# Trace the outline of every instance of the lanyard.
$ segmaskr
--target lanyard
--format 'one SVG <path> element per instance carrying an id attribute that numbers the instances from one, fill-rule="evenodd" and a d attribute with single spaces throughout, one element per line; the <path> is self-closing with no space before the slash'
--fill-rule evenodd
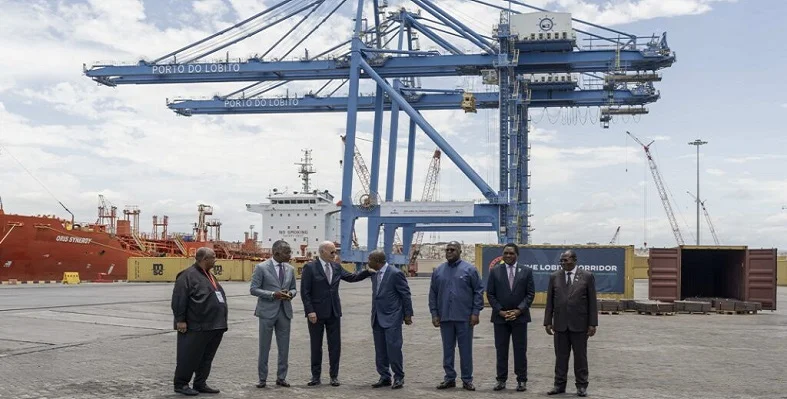
<path id="1" fill-rule="evenodd" d="M 211 275 L 208 271 L 204 271 L 206 270 L 200 268 L 209 280 L 213 286 L 214 288 L 214 290 L 218 291 L 217 285 L 214 278 Z"/>

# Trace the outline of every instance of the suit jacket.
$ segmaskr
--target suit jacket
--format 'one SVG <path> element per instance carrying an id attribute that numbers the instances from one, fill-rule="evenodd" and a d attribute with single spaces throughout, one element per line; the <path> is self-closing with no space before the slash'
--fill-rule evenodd
<path id="1" fill-rule="evenodd" d="M 283 284 L 280 283 L 278 273 L 272 259 L 256 264 L 252 277 L 250 285 L 250 294 L 258 297 L 257 304 L 254 314 L 259 318 L 272 319 L 278 317 L 279 311 L 283 310 L 287 319 L 292 319 L 293 313 L 291 301 L 283 301 L 274 298 L 274 293 L 286 289 L 293 298 L 297 295 L 294 267 L 287 263 L 282 263 L 285 269 L 284 280 Z"/>
<path id="2" fill-rule="evenodd" d="M 371 322 L 373 327 L 376 319 L 382 328 L 389 328 L 395 325 L 402 324 L 405 316 L 413 316 L 413 310 L 410 289 L 404 273 L 398 268 L 389 265 L 382 277 L 382 281 L 378 283 L 378 279 L 377 274 L 373 275 L 372 280 L 372 299 Z"/>
<path id="3" fill-rule="evenodd" d="M 588 326 L 598 326 L 597 301 L 594 275 L 587 271 L 574 267 L 573 284 L 567 287 L 565 271 L 561 270 L 551 273 L 547 292 L 544 325 L 552 325 L 555 331 L 566 332 L 564 331 L 581 332 L 587 331 Z"/>
<path id="4" fill-rule="evenodd" d="M 372 274 L 367 270 L 355 273 L 350 273 L 345 270 L 338 264 L 330 261 L 332 280 L 328 282 L 325 272 L 319 259 L 316 259 L 303 267 L 301 281 L 301 297 L 304 307 L 304 311 L 306 315 L 313 312 L 316 313 L 318 319 L 325 319 L 342 316 L 340 299 L 339 294 L 339 286 L 340 280 L 351 282 L 362 281 Z"/>
<path id="5" fill-rule="evenodd" d="M 517 264 L 514 280 L 513 289 L 509 286 L 507 266 L 504 262 L 497 265 L 492 269 L 487 281 L 487 297 L 492 309 L 491 322 L 496 323 L 506 323 L 507 321 L 498 314 L 502 310 L 511 310 L 518 309 L 523 313 L 512 322 L 517 323 L 527 323 L 531 321 L 530 308 L 533 302 L 535 294 L 535 290 L 533 274 L 531 268 Z"/>

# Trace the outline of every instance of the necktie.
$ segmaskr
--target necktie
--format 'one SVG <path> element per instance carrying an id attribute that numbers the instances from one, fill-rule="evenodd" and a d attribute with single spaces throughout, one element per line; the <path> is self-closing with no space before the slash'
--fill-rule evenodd
<path id="1" fill-rule="evenodd" d="M 572 280 L 571 276 L 572 272 L 567 272 L 567 284 L 568 286 L 572 285 Z"/>
<path id="2" fill-rule="evenodd" d="M 280 285 L 283 285 L 284 277 L 283 264 L 280 263 L 278 266 L 279 270 L 279 275 Z"/>
<path id="3" fill-rule="evenodd" d="M 325 271 L 326 277 L 329 283 L 332 282 L 331 269 L 331 267 L 329 263 L 326 263 L 325 267 Z"/>
<path id="4" fill-rule="evenodd" d="M 382 279 L 383 275 L 383 273 L 379 273 L 378 271 L 377 288 L 377 292 L 379 292 Z"/>
<path id="5" fill-rule="evenodd" d="M 508 267 L 509 271 L 508 275 L 509 285 L 511 290 L 513 289 L 514 277 L 514 270 L 513 266 L 510 266 Z"/>

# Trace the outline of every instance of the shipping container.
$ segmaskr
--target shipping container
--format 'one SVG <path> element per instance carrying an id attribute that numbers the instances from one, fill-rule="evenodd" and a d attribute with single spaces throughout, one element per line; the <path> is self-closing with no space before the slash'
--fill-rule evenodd
<path id="1" fill-rule="evenodd" d="M 559 261 L 560 254 L 569 249 L 574 250 L 577 255 L 577 267 L 587 270 L 594 274 L 596 282 L 597 297 L 609 299 L 630 299 L 634 297 L 634 281 L 632 269 L 634 257 L 634 246 L 579 245 L 558 246 L 554 245 L 519 245 L 518 263 L 531 268 L 533 270 L 536 293 L 533 306 L 544 306 L 546 302 L 546 293 L 549 275 L 560 268 Z M 486 287 L 488 277 L 490 269 L 502 261 L 503 245 L 484 245 L 478 244 L 476 248 L 475 261 Z"/>
<path id="2" fill-rule="evenodd" d="M 128 275 L 127 280 L 131 282 L 174 282 L 178 273 L 194 264 L 195 258 L 169 257 L 132 257 L 128 259 Z M 217 259 L 213 269 L 211 271 L 218 281 L 244 281 L 246 277 L 244 271 L 245 264 L 255 264 L 251 261 L 222 259 Z"/>
<path id="3" fill-rule="evenodd" d="M 777 284 L 780 286 L 787 286 L 787 257 L 780 257 L 777 262 Z"/>
<path id="4" fill-rule="evenodd" d="M 776 310 L 776 249 L 750 249 L 745 246 L 681 246 L 674 248 L 651 248 L 649 252 L 649 298 L 653 300 L 668 301 L 681 300 L 696 297 L 712 297 L 727 298 L 761 303 L 763 309 Z"/>

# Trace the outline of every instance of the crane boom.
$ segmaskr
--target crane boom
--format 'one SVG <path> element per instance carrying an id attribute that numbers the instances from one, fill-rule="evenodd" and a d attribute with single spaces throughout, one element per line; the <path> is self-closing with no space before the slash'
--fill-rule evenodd
<path id="1" fill-rule="evenodd" d="M 704 206 L 705 201 L 699 201 L 704 214 L 705 218 L 714 241 L 715 245 L 721 245 L 717 235 L 706 207 Z M 697 197 L 692 194 L 691 192 L 687 191 L 688 194 L 697 201 Z"/>
<path id="2" fill-rule="evenodd" d="M 619 236 L 620 228 L 620 226 L 618 226 L 612 238 L 609 243 L 611 245 L 615 244 Z"/>
<path id="3" fill-rule="evenodd" d="M 436 149 L 430 163 L 425 181 L 421 201 L 426 202 L 433 201 L 436 190 L 440 168 L 441 153 L 440 149 Z M 420 252 L 420 245 L 422 244 L 424 232 L 422 230 L 415 233 L 411 247 L 409 257 L 409 265 L 415 264 L 416 259 Z"/>
<path id="4" fill-rule="evenodd" d="M 670 203 L 667 194 L 662 178 L 655 162 L 650 152 L 649 148 L 653 141 L 646 145 L 635 136 L 627 131 L 626 133 L 633 138 L 636 142 L 642 146 L 645 152 L 650 168 L 655 184 L 671 226 L 674 235 L 678 245 L 684 245 L 684 240 L 681 233 L 676 219 Z"/>
<path id="5" fill-rule="evenodd" d="M 363 189 L 364 193 L 370 194 L 370 173 L 364 159 L 357 146 L 354 147 L 353 165 L 354 171 L 358 176 Z M 394 248 L 401 248 L 401 240 L 397 232 L 394 237 Z M 358 246 L 357 234 L 353 228 L 353 234 L 352 241 L 357 248 Z M 341 136 L 342 142 L 345 143 L 345 136 Z"/>

